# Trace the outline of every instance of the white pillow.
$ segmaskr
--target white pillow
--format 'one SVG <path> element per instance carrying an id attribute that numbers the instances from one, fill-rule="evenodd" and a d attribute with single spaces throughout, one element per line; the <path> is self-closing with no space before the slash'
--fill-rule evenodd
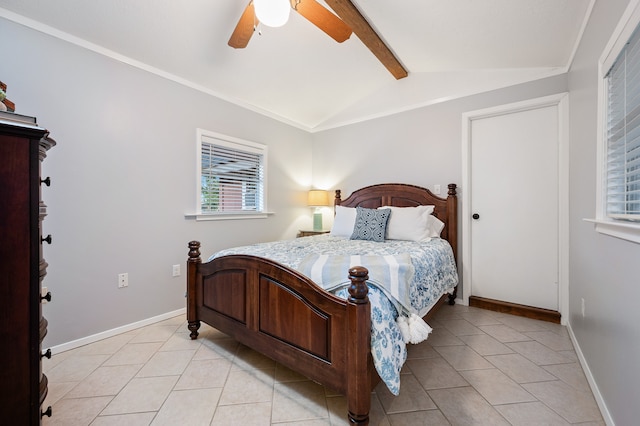
<path id="1" fill-rule="evenodd" d="M 428 217 L 429 237 L 436 238 L 440 238 L 441 234 L 441 232 L 445 226 L 444 222 L 441 221 L 436 217 L 431 214 Z"/>
<path id="2" fill-rule="evenodd" d="M 434 209 L 434 205 L 424 205 L 426 206 L 406 207 L 402 207 L 384 206 L 379 208 L 388 208 L 392 210 L 387 225 L 387 239 L 396 240 L 422 241 L 431 238 L 433 234 L 430 217 Z"/>
<path id="3" fill-rule="evenodd" d="M 333 225 L 329 235 L 335 236 L 339 236 L 350 237 L 353 233 L 355 225 L 356 217 L 356 208 L 342 207 L 344 206 L 337 205 L 335 208 L 335 215 Z"/>

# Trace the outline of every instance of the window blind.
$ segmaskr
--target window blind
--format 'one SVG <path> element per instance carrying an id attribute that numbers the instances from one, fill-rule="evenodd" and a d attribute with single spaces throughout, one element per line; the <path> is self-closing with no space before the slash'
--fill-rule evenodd
<path id="1" fill-rule="evenodd" d="M 606 211 L 608 216 L 615 219 L 640 220 L 640 33 L 637 28 L 607 74 L 607 107 L 606 188 Z"/>
<path id="2" fill-rule="evenodd" d="M 201 212 L 206 213 L 237 213 L 262 212 L 264 208 L 264 155 L 260 150 L 238 144 L 231 144 L 224 141 L 213 141 L 209 138 L 201 140 Z"/>

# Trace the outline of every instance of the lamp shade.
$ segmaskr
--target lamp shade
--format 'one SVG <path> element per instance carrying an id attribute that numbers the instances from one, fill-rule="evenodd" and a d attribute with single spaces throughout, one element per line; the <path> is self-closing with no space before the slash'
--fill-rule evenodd
<path id="1" fill-rule="evenodd" d="M 272 27 L 279 27 L 284 25 L 288 20 L 291 7 L 290 0 L 253 0 L 254 4 L 256 18 L 265 25 Z"/>
<path id="2" fill-rule="evenodd" d="M 318 206 L 329 206 L 329 195 L 327 191 L 321 190 L 310 190 L 308 194 L 308 205 L 317 207 Z"/>

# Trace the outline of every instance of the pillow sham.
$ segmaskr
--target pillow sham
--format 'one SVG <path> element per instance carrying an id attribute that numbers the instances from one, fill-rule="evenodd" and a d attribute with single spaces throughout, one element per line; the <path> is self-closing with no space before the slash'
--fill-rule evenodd
<path id="1" fill-rule="evenodd" d="M 444 224 L 432 215 L 435 206 L 431 205 L 424 205 L 413 207 L 406 207 L 384 206 L 379 209 L 390 209 L 391 213 L 387 227 L 387 231 L 386 238 L 394 240 L 423 241 L 433 237 L 439 237 L 440 233 Z M 443 226 L 439 228 L 438 222 Z"/>
<path id="2" fill-rule="evenodd" d="M 441 232 L 445 226 L 444 222 L 443 222 L 436 217 L 430 214 L 428 217 L 429 235 L 429 237 L 436 238 L 440 238 L 441 236 Z"/>
<path id="3" fill-rule="evenodd" d="M 355 226 L 356 216 L 356 208 L 342 207 L 344 206 L 336 205 L 335 210 L 334 222 L 329 235 L 336 236 L 351 237 Z"/>
<path id="4" fill-rule="evenodd" d="M 383 242 L 385 239 L 387 223 L 392 209 L 370 209 L 357 206 L 356 209 L 356 217 L 354 229 L 350 239 L 355 240 L 366 240 L 379 242 Z"/>

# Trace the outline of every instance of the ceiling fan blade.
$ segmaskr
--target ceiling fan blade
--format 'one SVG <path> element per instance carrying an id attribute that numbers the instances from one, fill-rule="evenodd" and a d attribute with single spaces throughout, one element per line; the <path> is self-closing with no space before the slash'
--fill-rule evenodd
<path id="1" fill-rule="evenodd" d="M 228 45 L 234 48 L 245 48 L 254 32 L 254 27 L 258 22 L 255 16 L 253 0 L 251 0 L 245 9 L 238 22 L 228 42 Z"/>
<path id="2" fill-rule="evenodd" d="M 336 13 L 353 31 L 358 37 L 380 61 L 391 73 L 397 80 L 405 77 L 409 74 L 390 49 L 384 42 L 362 15 L 350 0 L 324 0 Z"/>
<path id="3" fill-rule="evenodd" d="M 298 2 L 292 2 L 292 7 L 304 17 L 339 43 L 343 42 L 349 38 L 352 33 L 352 29 L 338 17 L 315 0 L 301 0 Z"/>

